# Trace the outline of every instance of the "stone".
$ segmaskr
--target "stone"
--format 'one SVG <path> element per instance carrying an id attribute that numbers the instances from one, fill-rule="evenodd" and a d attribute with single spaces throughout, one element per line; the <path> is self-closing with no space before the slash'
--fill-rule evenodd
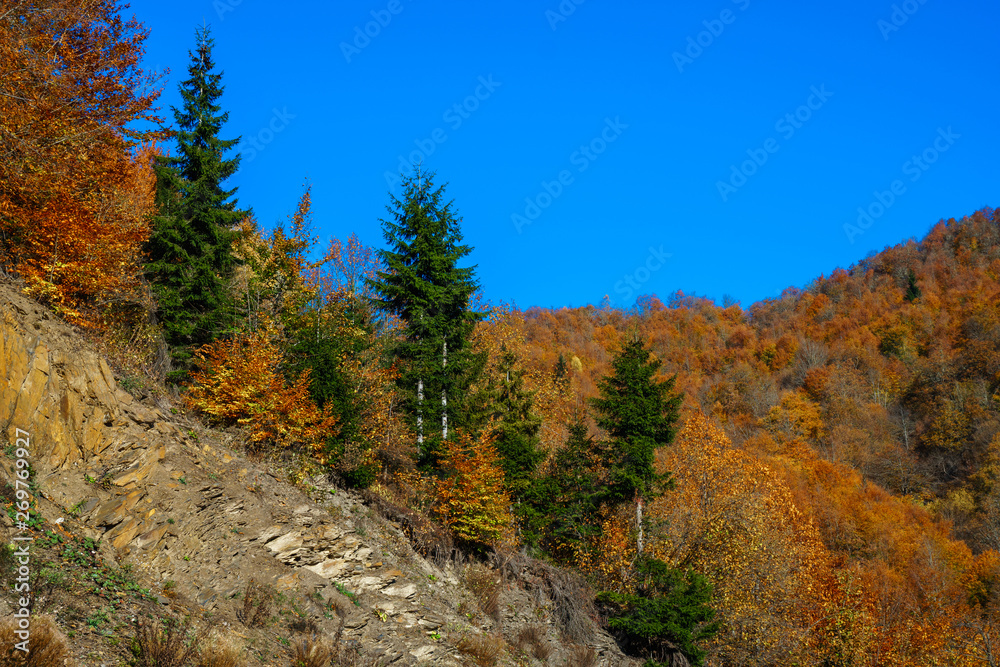
<path id="1" fill-rule="evenodd" d="M 141 549 L 147 549 L 156 546 L 162 537 L 167 533 L 168 525 L 165 525 L 146 532 L 138 536 L 135 540 L 134 545 Z"/>
<path id="2" fill-rule="evenodd" d="M 331 579 L 338 576 L 348 569 L 347 563 L 342 559 L 330 559 L 314 565 L 305 566 L 304 569 L 308 570 L 328 579 Z"/>
<path id="3" fill-rule="evenodd" d="M 398 585 L 392 585 L 382 590 L 383 594 L 395 597 L 410 598 L 416 595 L 417 591 L 417 586 L 414 584 L 402 584 Z"/>
<path id="4" fill-rule="evenodd" d="M 291 573 L 278 578 L 275 586 L 278 591 L 285 591 L 294 590 L 300 586 L 300 576 L 296 573 Z"/>

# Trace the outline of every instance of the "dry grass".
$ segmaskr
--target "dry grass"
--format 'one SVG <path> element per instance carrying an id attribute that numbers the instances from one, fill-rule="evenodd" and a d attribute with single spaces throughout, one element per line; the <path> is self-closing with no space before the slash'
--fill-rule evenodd
<path id="1" fill-rule="evenodd" d="M 474 636 L 461 638 L 456 646 L 459 651 L 468 656 L 477 667 L 494 667 L 502 654 L 505 643 L 502 637 L 498 635 L 476 635 Z"/>
<path id="2" fill-rule="evenodd" d="M 236 612 L 237 617 L 247 628 L 260 628 L 265 626 L 271 614 L 271 607 L 273 599 L 273 594 L 267 587 L 251 579 L 243 596 L 242 605 Z"/>
<path id="3" fill-rule="evenodd" d="M 328 667 L 333 659 L 333 650 L 329 644 L 322 640 L 317 640 L 313 638 L 308 638 L 295 645 L 295 652 L 291 663 L 291 667 Z"/>
<path id="4" fill-rule="evenodd" d="M 414 550 L 440 567 L 443 567 L 450 562 L 458 563 L 462 557 L 460 551 L 455 548 L 454 537 L 448 529 L 432 521 L 420 512 L 406 506 L 404 502 L 398 499 L 389 499 L 398 495 L 386 489 L 386 495 L 381 495 L 367 488 L 362 493 L 365 503 L 385 519 L 399 524 Z"/>
<path id="5" fill-rule="evenodd" d="M 220 631 L 215 631 L 209 637 L 199 655 L 197 667 L 245 667 L 246 661 L 244 652 L 235 638 Z"/>
<path id="6" fill-rule="evenodd" d="M 538 660 L 545 662 L 551 655 L 553 651 L 552 646 L 546 640 L 546 629 L 544 625 L 534 624 L 522 628 L 518 634 L 515 645 L 518 651 L 526 655 L 530 654 Z"/>
<path id="7" fill-rule="evenodd" d="M 572 648 L 571 654 L 570 663 L 576 667 L 594 667 L 597 663 L 597 653 L 593 648 L 585 645 L 577 645 Z"/>
<path id="8" fill-rule="evenodd" d="M 189 621 L 182 622 L 171 618 L 161 622 L 154 620 L 140 620 L 137 626 L 133 642 L 133 649 L 136 667 L 185 667 L 197 657 L 198 647 L 198 640 L 188 641 Z"/>
<path id="9" fill-rule="evenodd" d="M 588 641 L 594 630 L 593 620 L 598 615 L 593 603 L 594 594 L 582 577 L 575 573 L 555 567 L 542 561 L 521 555 L 517 555 L 504 564 L 504 574 L 509 578 L 523 582 L 530 582 L 537 596 L 547 597 L 551 601 L 560 632 L 565 643 L 579 644 Z"/>
<path id="10" fill-rule="evenodd" d="M 464 578 L 468 587 L 476 597 L 477 603 L 481 611 L 499 622 L 500 610 L 500 595 L 502 586 L 497 572 L 483 565 L 476 563 L 467 566 L 464 572 Z"/>
<path id="11" fill-rule="evenodd" d="M 0 619 L 0 667 L 63 667 L 69 663 L 70 655 L 67 639 L 58 628 L 51 616 L 39 616 L 32 618 L 28 632 L 30 633 L 29 644 L 30 653 L 26 656 L 23 652 L 16 649 L 15 644 L 24 640 L 14 633 L 20 630 L 15 619 L 10 617 Z"/>

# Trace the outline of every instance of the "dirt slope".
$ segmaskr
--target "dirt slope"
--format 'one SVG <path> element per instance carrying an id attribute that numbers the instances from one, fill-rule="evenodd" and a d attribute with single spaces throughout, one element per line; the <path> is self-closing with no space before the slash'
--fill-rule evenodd
<path id="1" fill-rule="evenodd" d="M 0 460 L 0 488 L 13 481 L 16 428 L 28 432 L 38 514 L 32 554 L 36 614 L 52 614 L 70 641 L 79 665 L 128 665 L 130 638 L 138 621 L 167 615 L 190 616 L 195 630 L 211 626 L 243 647 L 251 665 L 288 665 L 293 647 L 308 636 L 335 640 L 345 664 L 446 665 L 475 664 L 476 654 L 502 649 L 499 664 L 625 664 L 615 643 L 584 615 L 577 583 L 560 571 L 517 555 L 491 570 L 449 551 L 430 561 L 412 549 L 413 524 L 402 525 L 384 517 L 392 515 L 406 523 L 406 515 L 374 497 L 338 490 L 319 477 L 290 483 L 295 461 L 251 462 L 230 447 L 238 444 L 237 434 L 205 429 L 165 397 L 134 396 L 119 387 L 107 363 L 89 348 L 79 333 L 8 284 L 0 284 L 0 354 L 8 379 L 0 388 L 0 425 L 8 447 Z M 269 610 L 258 615 L 263 627 L 250 627 L 238 618 L 252 579 L 275 595 Z M 4 512 L 3 541 L 24 534 Z M 14 595 L 6 591 L 0 602 L 0 616 L 10 615 Z"/>

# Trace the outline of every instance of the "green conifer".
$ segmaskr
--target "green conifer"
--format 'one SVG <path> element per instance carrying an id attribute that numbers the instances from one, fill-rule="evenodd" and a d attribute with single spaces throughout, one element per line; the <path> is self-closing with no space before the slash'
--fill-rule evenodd
<path id="1" fill-rule="evenodd" d="M 610 458 L 607 462 L 609 474 L 604 500 L 613 505 L 636 501 L 640 554 L 643 548 L 643 522 L 642 511 L 644 500 L 659 493 L 669 482 L 669 474 L 656 473 L 655 466 L 655 450 L 672 442 L 676 433 L 682 396 L 673 392 L 676 376 L 657 383 L 654 378 L 661 365 L 659 360 L 650 358 L 650 353 L 640 340 L 631 340 L 613 360 L 613 373 L 598 382 L 600 397 L 590 400 L 598 414 L 596 421 L 608 434 Z"/>
<path id="2" fill-rule="evenodd" d="M 385 269 L 370 283 L 376 294 L 376 305 L 399 318 L 403 325 L 403 335 L 393 351 L 401 367 L 398 383 L 406 412 L 418 437 L 418 456 L 422 464 L 436 467 L 442 442 L 454 428 L 466 426 L 468 421 L 468 389 L 481 372 L 485 358 L 473 352 L 468 342 L 476 323 L 484 314 L 470 310 L 470 298 L 477 288 L 474 267 L 460 267 L 458 263 L 472 251 L 463 243 L 459 222 L 450 201 L 444 202 L 444 187 L 434 188 L 431 174 L 424 173 L 418 168 L 413 176 L 404 178 L 402 199 L 391 196 L 390 218 L 380 220 L 389 249 L 378 251 Z"/>
<path id="3" fill-rule="evenodd" d="M 211 55 L 213 43 L 208 28 L 204 27 L 196 32 L 197 50 L 190 54 L 189 78 L 181 84 L 182 109 L 173 108 L 176 125 L 177 156 L 160 157 L 156 166 L 158 211 L 146 249 L 148 260 L 146 274 L 158 299 L 158 316 L 177 368 L 170 378 L 176 381 L 184 377 L 193 349 L 212 340 L 232 326 L 234 316 L 231 297 L 228 289 L 235 263 L 231 245 L 237 233 L 234 228 L 247 213 L 236 208 L 235 189 L 225 190 L 221 184 L 238 170 L 239 156 L 224 160 L 223 155 L 240 141 L 219 139 L 219 134 L 228 117 L 217 103 L 223 92 L 221 74 L 215 73 Z"/>
<path id="4" fill-rule="evenodd" d="M 495 445 L 500 456 L 507 486 L 513 499 L 520 500 L 531 483 L 538 465 L 544 457 L 539 448 L 542 419 L 533 412 L 534 403 L 533 394 L 524 388 L 524 369 L 516 367 L 517 355 L 503 347 L 498 366 L 500 379 L 496 386 L 491 385 L 487 389 L 490 411 L 498 421 L 495 430 Z"/>

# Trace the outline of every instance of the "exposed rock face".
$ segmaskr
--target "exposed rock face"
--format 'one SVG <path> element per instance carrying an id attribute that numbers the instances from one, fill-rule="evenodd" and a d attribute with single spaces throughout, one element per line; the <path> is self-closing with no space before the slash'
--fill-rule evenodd
<path id="1" fill-rule="evenodd" d="M 290 484 L 279 466 L 252 463 L 228 448 L 235 436 L 214 431 L 172 414 L 168 405 L 145 404 L 117 387 L 111 369 L 70 327 L 12 289 L 0 283 L 0 353 L 8 379 L 0 388 L 0 429 L 13 444 L 17 428 L 31 433 L 31 456 L 42 498 L 41 512 L 50 523 L 60 517 L 71 531 L 99 540 L 108 557 L 132 564 L 153 590 L 166 590 L 163 584 L 171 581 L 171 596 L 160 601 L 188 612 L 208 611 L 237 627 L 235 598 L 254 578 L 293 599 L 321 632 L 332 636 L 338 626 L 330 602 L 345 610 L 344 638 L 386 663 L 459 665 L 465 661 L 455 648 L 460 639 L 487 632 L 516 637 L 519 626 L 545 623 L 553 664 L 572 664 L 582 647 L 569 647 L 559 632 L 557 602 L 545 597 L 545 589 L 510 580 L 494 617 L 474 614 L 475 600 L 462 581 L 462 565 L 436 565 L 416 555 L 402 529 L 365 506 L 358 495 L 332 489 L 320 479 L 312 479 L 310 493 Z M 622 656 L 607 634 L 593 630 L 584 641 L 600 656 L 599 664 L 621 664 Z"/>
<path id="2" fill-rule="evenodd" d="M 92 462 L 117 442 L 130 442 L 132 448 L 145 450 L 168 435 L 177 436 L 177 430 L 164 422 L 164 414 L 137 403 L 128 393 L 117 388 L 113 375 L 106 362 L 77 339 L 77 347 L 63 345 L 52 349 L 43 340 L 42 332 L 56 330 L 72 342 L 73 332 L 67 325 L 53 318 L 39 306 L 4 289 L 5 303 L 0 302 L 0 357 L 6 369 L 7 381 L 0 389 L 0 423 L 10 435 L 19 426 L 30 425 L 35 446 L 34 457 L 38 464 L 50 470 L 75 464 Z M 146 459 L 125 483 L 140 481 L 147 476 L 153 463 Z"/>

